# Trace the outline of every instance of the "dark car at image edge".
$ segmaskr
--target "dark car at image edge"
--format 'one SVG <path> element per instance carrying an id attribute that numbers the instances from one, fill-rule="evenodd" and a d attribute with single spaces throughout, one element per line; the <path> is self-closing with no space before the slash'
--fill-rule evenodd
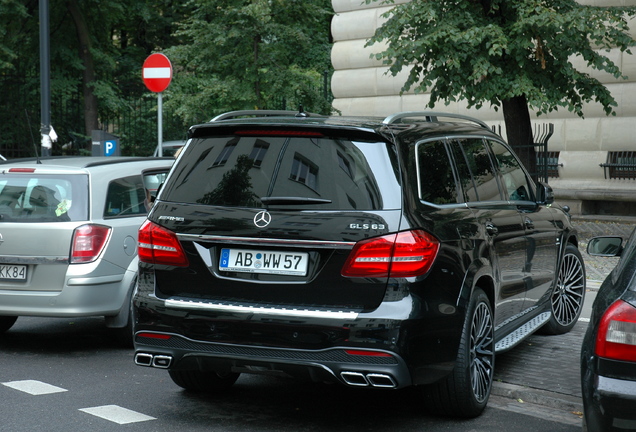
<path id="1" fill-rule="evenodd" d="M 636 231 L 634 231 L 624 245 L 622 237 L 610 236 L 592 238 L 588 244 L 588 253 L 593 256 L 620 257 L 616 266 L 604 281 L 600 287 L 593 305 L 590 321 L 581 347 L 581 372 L 584 413 L 584 430 L 591 432 L 630 431 L 636 430 L 636 348 L 636 277 Z"/>
<path id="2" fill-rule="evenodd" d="M 508 350 L 535 331 L 557 334 L 569 331 L 578 319 L 585 295 L 585 270 L 568 212 L 554 204 L 550 186 L 533 182 L 509 146 L 482 121 L 456 114 L 429 112 L 398 113 L 386 118 L 333 117 L 274 111 L 229 112 L 189 129 L 189 139 L 166 180 L 147 219 L 139 231 L 139 282 L 133 299 L 136 364 L 167 369 L 174 383 L 190 391 L 224 392 L 232 386 L 241 373 L 260 373 L 383 390 L 416 386 L 422 391 L 422 407 L 436 413 L 460 417 L 477 417 L 486 406 L 492 386 L 496 353 Z"/>

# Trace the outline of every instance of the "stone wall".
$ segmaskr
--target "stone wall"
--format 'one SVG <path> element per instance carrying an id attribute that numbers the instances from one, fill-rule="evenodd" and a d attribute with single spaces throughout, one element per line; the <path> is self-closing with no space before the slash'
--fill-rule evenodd
<path id="1" fill-rule="evenodd" d="M 555 131 L 549 142 L 549 151 L 559 151 L 559 177 L 549 179 L 559 200 L 570 205 L 575 213 L 598 213 L 605 210 L 615 213 L 631 207 L 603 204 L 609 202 L 636 202 L 636 180 L 606 180 L 604 170 L 599 164 L 606 162 L 609 151 L 636 151 L 636 47 L 633 55 L 622 53 L 617 49 L 605 54 L 619 66 L 628 80 L 617 80 L 610 75 L 592 71 L 588 71 L 608 87 L 618 104 L 615 116 L 605 116 L 601 104 L 590 104 L 584 107 L 585 120 L 564 109 L 540 117 L 532 116 L 535 124 L 554 123 Z M 372 53 L 381 51 L 382 47 L 378 44 L 365 48 L 365 43 L 383 21 L 381 15 L 390 8 L 376 2 L 366 5 L 360 0 L 332 0 L 335 16 L 332 22 L 332 33 L 334 40 L 332 51 L 332 62 L 335 70 L 332 80 L 332 90 L 335 98 L 333 106 L 344 115 L 386 116 L 399 111 L 417 111 L 428 110 L 427 104 L 429 99 L 427 94 L 399 93 L 406 75 L 394 77 L 386 74 L 387 68 L 371 57 Z M 503 127 L 503 115 L 489 108 L 469 109 L 460 102 L 446 106 L 442 102 L 435 110 L 475 116 L 492 125 Z M 636 6 L 636 0 L 579 0 L 583 4 L 602 6 Z M 636 38 L 636 22 L 631 22 L 632 36 Z M 586 68 L 583 62 L 574 60 L 581 70 Z M 404 3 L 410 0 L 396 0 L 395 3 Z"/>

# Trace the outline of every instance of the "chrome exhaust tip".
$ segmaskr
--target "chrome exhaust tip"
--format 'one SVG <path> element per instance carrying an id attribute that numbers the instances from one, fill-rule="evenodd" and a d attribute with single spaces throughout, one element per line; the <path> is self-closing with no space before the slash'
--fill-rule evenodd
<path id="1" fill-rule="evenodd" d="M 352 386 L 370 386 L 365 375 L 359 372 L 344 371 L 339 374 L 344 381 L 344 382 Z"/>
<path id="2" fill-rule="evenodd" d="M 374 374 L 367 374 L 366 377 L 369 382 L 371 386 L 375 387 L 384 388 L 396 388 L 397 384 L 394 379 L 390 375 L 382 374 L 378 374 L 372 373 Z"/>
<path id="3" fill-rule="evenodd" d="M 171 356 L 161 355 L 155 355 L 152 361 L 152 365 L 153 367 L 165 369 L 169 367 L 172 361 L 172 357 Z"/>
<path id="4" fill-rule="evenodd" d="M 135 356 L 134 360 L 137 365 L 141 366 L 152 367 L 153 357 L 151 354 L 145 353 L 137 353 Z"/>

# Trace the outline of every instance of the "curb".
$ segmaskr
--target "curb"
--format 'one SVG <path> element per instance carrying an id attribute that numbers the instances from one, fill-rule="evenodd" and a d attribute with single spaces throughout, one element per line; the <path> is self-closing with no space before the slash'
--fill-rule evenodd
<path id="1" fill-rule="evenodd" d="M 491 394 L 502 397 L 510 398 L 522 403 L 530 403 L 575 413 L 582 412 L 583 408 L 582 399 L 574 396 L 516 385 L 503 382 L 494 381 L 492 387 Z"/>

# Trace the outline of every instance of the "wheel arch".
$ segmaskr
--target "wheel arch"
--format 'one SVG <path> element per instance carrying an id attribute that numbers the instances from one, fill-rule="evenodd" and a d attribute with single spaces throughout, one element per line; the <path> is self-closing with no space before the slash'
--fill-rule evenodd
<path id="1" fill-rule="evenodd" d="M 128 267 L 121 282 L 121 286 L 127 288 L 119 313 L 113 316 L 105 316 L 105 322 L 107 328 L 122 328 L 127 326 L 131 311 L 131 307 L 132 297 L 137 278 L 138 266 L 138 257 L 136 256 L 131 262 Z"/>
<path id="2" fill-rule="evenodd" d="M 472 263 L 467 270 L 457 302 L 457 306 L 466 310 L 475 289 L 478 287 L 482 289 L 488 297 L 492 309 L 494 312 L 496 293 L 496 284 L 494 274 L 494 269 L 488 260 L 482 258 Z"/>

